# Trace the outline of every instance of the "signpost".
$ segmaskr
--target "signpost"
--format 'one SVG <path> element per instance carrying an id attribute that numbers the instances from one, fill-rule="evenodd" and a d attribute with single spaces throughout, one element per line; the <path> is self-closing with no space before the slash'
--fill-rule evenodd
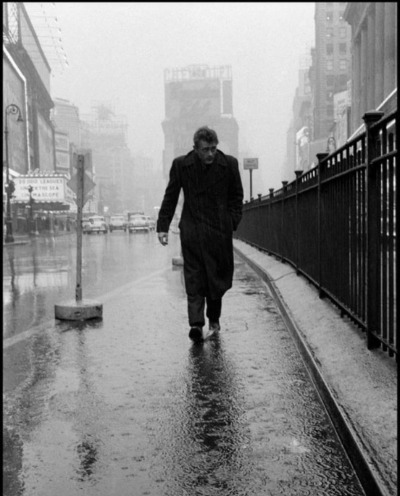
<path id="1" fill-rule="evenodd" d="M 252 191 L 252 172 L 254 169 L 258 169 L 258 158 L 245 158 L 244 161 L 243 165 L 243 169 L 248 169 L 250 173 L 250 200 L 251 200 L 253 196 Z"/>
<path id="2" fill-rule="evenodd" d="M 69 187 L 76 193 L 77 209 L 77 250 L 76 273 L 76 282 L 75 301 L 70 301 L 60 305 L 55 305 L 55 317 L 61 320 L 86 320 L 94 318 L 102 318 L 102 304 L 87 300 L 83 300 L 82 295 L 82 212 L 85 201 L 84 197 L 87 192 L 94 187 L 95 184 L 85 172 L 85 155 L 79 154 L 76 163 L 77 172 L 68 183 Z"/>

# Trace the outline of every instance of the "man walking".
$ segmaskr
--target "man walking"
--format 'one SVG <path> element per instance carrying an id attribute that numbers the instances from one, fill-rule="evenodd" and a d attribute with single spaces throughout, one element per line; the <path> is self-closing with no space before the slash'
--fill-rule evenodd
<path id="1" fill-rule="evenodd" d="M 188 303 L 189 337 L 196 342 L 203 341 L 203 328 L 205 324 L 204 312 L 206 304 L 206 315 L 209 321 L 209 329 L 213 331 L 219 330 L 223 295 L 232 285 L 234 267 L 232 234 L 236 229 L 241 219 L 242 213 L 243 191 L 237 159 L 217 150 L 218 138 L 215 131 L 207 127 L 201 127 L 195 133 L 193 139 L 194 143 L 193 150 L 186 155 L 175 158 L 171 166 L 169 180 L 158 216 L 157 227 L 158 237 L 162 245 L 168 244 L 168 232 L 177 204 L 181 189 L 183 189 L 184 202 L 179 226 L 184 267 L 184 277 Z"/>

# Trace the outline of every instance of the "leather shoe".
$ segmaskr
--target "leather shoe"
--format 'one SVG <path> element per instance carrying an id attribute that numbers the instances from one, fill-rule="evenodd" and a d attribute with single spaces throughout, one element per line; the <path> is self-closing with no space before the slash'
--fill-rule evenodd
<path id="1" fill-rule="evenodd" d="M 210 321 L 209 324 L 209 329 L 212 331 L 218 331 L 220 330 L 220 326 L 219 322 L 214 322 Z"/>
<path id="2" fill-rule="evenodd" d="M 194 342 L 198 343 L 203 341 L 203 333 L 201 328 L 199 327 L 192 327 L 189 332 L 189 338 L 193 340 Z"/>

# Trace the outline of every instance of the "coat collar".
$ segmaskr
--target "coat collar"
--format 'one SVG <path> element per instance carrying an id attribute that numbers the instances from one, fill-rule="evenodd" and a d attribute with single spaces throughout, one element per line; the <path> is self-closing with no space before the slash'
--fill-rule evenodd
<path id="1" fill-rule="evenodd" d="M 183 166 L 185 167 L 193 165 L 198 161 L 197 157 L 194 150 L 191 150 L 185 157 Z M 216 158 L 214 163 L 215 163 L 223 167 L 227 167 L 227 162 L 225 154 L 221 151 L 217 149 L 217 153 Z"/>

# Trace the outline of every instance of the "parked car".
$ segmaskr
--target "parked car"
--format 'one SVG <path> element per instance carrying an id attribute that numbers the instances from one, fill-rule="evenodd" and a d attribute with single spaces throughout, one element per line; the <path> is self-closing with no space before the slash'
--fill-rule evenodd
<path id="1" fill-rule="evenodd" d="M 128 222 L 128 229 L 129 233 L 131 233 L 137 231 L 145 231 L 149 232 L 150 230 L 150 226 L 148 220 L 146 216 L 141 214 L 130 215 L 130 219 Z"/>
<path id="2" fill-rule="evenodd" d="M 109 225 L 109 229 L 111 233 L 114 230 L 122 230 L 126 233 L 127 225 L 124 215 L 112 215 L 110 218 Z"/>
<path id="3" fill-rule="evenodd" d="M 150 230 L 153 230 L 153 232 L 156 228 L 156 221 L 153 217 L 149 216 L 146 216 L 147 219 L 149 224 Z"/>
<path id="4" fill-rule="evenodd" d="M 87 234 L 89 230 L 90 223 L 88 218 L 84 218 L 83 220 L 82 218 L 82 230 L 83 234 Z"/>
<path id="5" fill-rule="evenodd" d="M 108 231 L 107 225 L 104 217 L 102 216 L 92 216 L 88 218 L 89 223 L 87 227 L 87 233 L 97 232 L 98 233 L 103 232 L 105 235 Z"/>

